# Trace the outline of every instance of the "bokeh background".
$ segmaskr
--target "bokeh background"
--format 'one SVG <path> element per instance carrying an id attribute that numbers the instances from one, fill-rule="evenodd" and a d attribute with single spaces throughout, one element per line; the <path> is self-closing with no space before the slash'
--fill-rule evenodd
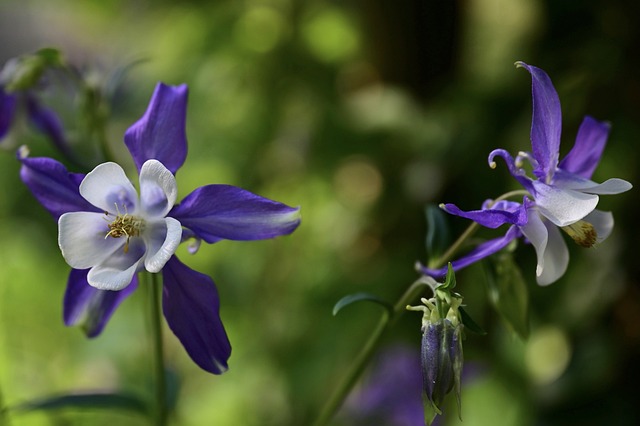
<path id="1" fill-rule="evenodd" d="M 562 154 L 569 150 L 584 114 L 611 121 L 613 130 L 595 181 L 617 176 L 637 184 L 640 131 L 640 3 L 630 0 L 408 0 L 296 1 L 4 0 L 0 1 L 0 61 L 47 46 L 59 47 L 70 61 L 100 85 L 130 63 L 110 106 L 109 142 L 122 163 L 131 167 L 121 135 L 143 113 L 156 81 L 190 86 L 187 132 L 190 147 L 186 164 L 177 175 L 180 198 L 205 183 L 229 183 L 301 208 L 304 222 L 293 235 L 275 240 L 246 243 L 224 241 L 202 248 L 194 257 L 179 249 L 181 260 L 214 278 L 221 297 L 221 314 L 233 346 L 229 373 L 212 377 L 193 364 L 167 328 L 165 345 L 179 398 L 174 420 L 175 425 L 308 425 L 378 319 L 379 307 L 357 304 L 333 317 L 330 309 L 343 295 L 365 290 L 393 302 L 416 277 L 414 261 L 425 260 L 425 204 L 447 201 L 470 210 L 516 186 L 503 165 L 491 171 L 485 159 L 491 149 L 528 150 L 531 107 L 529 74 L 512 66 L 519 59 L 548 71 L 563 105 Z M 476 320 L 490 333 L 486 336 L 468 335 L 465 344 L 466 367 L 462 393 L 463 425 L 636 425 L 640 420 L 636 379 L 640 376 L 640 299 L 637 219 L 640 207 L 635 189 L 620 196 L 602 197 L 601 208 L 615 212 L 616 227 L 611 237 L 596 249 L 581 249 L 567 239 L 571 250 L 570 271 L 547 289 L 536 287 L 534 249 L 521 245 L 516 255 L 531 294 L 531 334 L 525 342 L 515 335 L 489 306 L 482 267 L 470 267 L 458 275 L 459 289 Z M 56 225 L 19 180 L 15 147 L 28 143 L 32 155 L 59 156 L 44 138 L 18 124 L 0 151 L 0 383 L 4 404 L 13 405 L 52 394 L 101 389 L 122 389 L 145 396 L 149 393 L 150 373 L 146 291 L 139 291 L 121 306 L 101 336 L 88 341 L 79 329 L 64 328 L 60 315 L 68 269 L 58 250 Z M 334 425 L 420 425 L 418 368 L 399 368 L 420 350 L 420 316 L 408 312 L 384 338 L 381 360 L 374 363 L 365 384 L 390 390 L 367 415 L 355 397 L 335 420 Z M 11 425 L 142 425 L 147 421 L 136 414 L 85 410 L 61 410 L 10 415 Z M 74 136 L 73 103 L 63 94 L 49 98 Z M 451 232 L 456 236 L 467 224 L 463 219 L 450 219 Z M 453 404 L 444 424 L 459 424 Z M 419 416 L 392 417 L 390 413 L 405 409 Z M 391 378 L 379 375 L 398 366 Z M 486 230 L 477 235 L 486 238 L 497 235 Z"/>

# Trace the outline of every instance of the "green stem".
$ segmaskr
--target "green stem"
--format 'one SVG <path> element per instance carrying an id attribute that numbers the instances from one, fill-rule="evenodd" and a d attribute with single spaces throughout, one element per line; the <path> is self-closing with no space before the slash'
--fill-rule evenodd
<path id="1" fill-rule="evenodd" d="M 4 404 L 4 400 L 1 388 L 0 391 L 0 426 L 7 426 L 11 423 L 9 423 L 8 415 L 8 411 Z"/>
<path id="2" fill-rule="evenodd" d="M 405 310 L 407 304 L 411 302 L 415 297 L 423 291 L 423 287 L 426 285 L 420 278 L 410 286 L 400 298 L 394 306 L 393 313 L 391 316 L 386 310 L 367 341 L 354 360 L 351 368 L 338 384 L 323 407 L 313 426 L 324 426 L 332 419 L 355 384 L 375 351 L 385 330 L 395 323 L 395 322 Z"/>
<path id="3" fill-rule="evenodd" d="M 150 302 L 151 325 L 152 331 L 152 348 L 154 356 L 155 398 L 154 410 L 155 416 L 154 426 L 165 426 L 167 423 L 166 390 L 162 329 L 162 313 L 160 308 L 162 287 L 162 283 L 159 274 L 153 274 L 147 273 L 150 277 L 148 284 L 151 293 Z"/>
<path id="4" fill-rule="evenodd" d="M 383 333 L 394 324 L 397 320 L 406 310 L 406 306 L 423 291 L 423 286 L 429 286 L 425 281 L 419 279 L 411 285 L 394 305 L 393 314 L 389 315 L 386 310 L 363 347 L 354 360 L 346 374 L 334 389 L 329 398 L 324 405 L 313 426 L 324 426 L 332 419 L 358 380 L 379 344 Z M 445 253 L 434 262 L 429 264 L 431 268 L 438 268 L 444 266 L 445 262 L 452 258 L 465 241 L 472 236 L 479 227 L 477 223 L 473 222 L 448 249 Z M 529 194 L 523 190 L 516 190 L 504 194 L 494 200 L 490 205 L 515 196 Z"/>

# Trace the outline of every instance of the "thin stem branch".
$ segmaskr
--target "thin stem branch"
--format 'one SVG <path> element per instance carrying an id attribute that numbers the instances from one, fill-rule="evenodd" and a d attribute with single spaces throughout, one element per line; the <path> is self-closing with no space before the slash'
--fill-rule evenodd
<path id="1" fill-rule="evenodd" d="M 154 355 L 155 399 L 154 411 L 155 415 L 155 426 L 165 426 L 167 422 L 166 388 L 163 347 L 162 326 L 162 315 L 160 307 L 161 300 L 162 284 L 160 275 L 147 273 L 150 277 L 148 284 L 151 293 L 150 302 L 150 308 L 152 335 L 152 350 Z"/>

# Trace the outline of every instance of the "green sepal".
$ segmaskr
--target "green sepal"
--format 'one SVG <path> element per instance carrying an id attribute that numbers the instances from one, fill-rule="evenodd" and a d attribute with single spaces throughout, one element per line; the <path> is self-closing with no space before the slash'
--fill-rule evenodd
<path id="1" fill-rule="evenodd" d="M 384 308 L 388 315 L 392 315 L 394 310 L 393 306 L 389 303 L 370 293 L 364 292 L 358 292 L 343 297 L 334 305 L 333 310 L 333 314 L 334 316 L 345 307 L 357 302 L 365 301 L 370 302 L 376 303 Z"/>
<path id="2" fill-rule="evenodd" d="M 422 401 L 423 403 L 424 419 L 425 425 L 430 426 L 434 422 L 437 415 L 442 414 L 442 411 L 426 397 L 427 396 L 423 393 Z"/>
<path id="3" fill-rule="evenodd" d="M 493 259 L 483 262 L 485 266 L 488 295 L 494 307 L 508 326 L 516 332 L 521 338 L 526 339 L 529 334 L 529 295 L 526 283 L 519 268 L 515 263 L 510 253 L 503 253 Z"/>
<path id="4" fill-rule="evenodd" d="M 43 48 L 33 53 L 15 58 L 8 61 L 2 70 L 0 77 L 0 81 L 4 86 L 5 90 L 10 93 L 15 91 L 26 90 L 35 86 L 46 69 L 50 67 L 60 67 L 63 63 L 62 56 L 59 50 L 52 48 Z"/>
<path id="5" fill-rule="evenodd" d="M 450 235 L 445 213 L 444 213 L 440 207 L 434 204 L 428 204 L 425 209 L 425 213 L 427 226 L 426 241 L 426 248 L 429 261 L 427 265 L 432 266 L 429 262 L 437 260 L 443 254 L 450 244 Z"/>
<path id="6" fill-rule="evenodd" d="M 133 412 L 147 416 L 151 413 L 146 401 L 132 394 L 120 393 L 76 393 L 45 397 L 40 399 L 31 400 L 15 406 L 8 407 L 8 411 L 15 413 L 38 411 L 51 411 L 63 409 L 110 409 Z"/>
<path id="7" fill-rule="evenodd" d="M 485 335 L 488 333 L 478 325 L 466 311 L 463 307 L 459 307 L 458 310 L 459 311 L 461 320 L 465 327 L 465 329 L 480 335 Z"/>
<path id="8" fill-rule="evenodd" d="M 448 268 L 446 276 L 445 281 L 442 286 L 439 286 L 438 289 L 443 290 L 452 290 L 456 285 L 456 280 L 455 273 L 453 269 L 452 265 L 449 261 L 448 266 Z"/>

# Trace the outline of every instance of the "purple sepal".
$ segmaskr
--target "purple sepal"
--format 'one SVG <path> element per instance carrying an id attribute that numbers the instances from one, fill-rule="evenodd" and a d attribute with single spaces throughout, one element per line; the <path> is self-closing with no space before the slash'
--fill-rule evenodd
<path id="1" fill-rule="evenodd" d="M 99 335 L 118 306 L 136 289 L 138 284 L 136 275 L 129 285 L 122 290 L 118 291 L 99 290 L 88 284 L 87 279 L 88 270 L 82 270 L 72 269 L 70 273 L 63 303 L 63 318 L 65 325 L 70 326 L 81 324 L 87 337 L 92 338 Z"/>
<path id="2" fill-rule="evenodd" d="M 472 220 L 483 226 L 494 229 L 504 224 L 511 224 L 521 226 L 527 224 L 527 212 L 524 204 L 514 203 L 510 203 L 509 207 L 513 206 L 517 208 L 510 210 L 497 209 L 493 208 L 471 211 L 463 211 L 453 204 L 445 204 L 442 209 L 451 214 Z"/>
<path id="3" fill-rule="evenodd" d="M 196 189 L 179 204 L 174 207 L 169 214 L 200 238 L 209 243 L 215 242 L 221 239 L 238 240 L 257 240 L 266 239 L 288 234 L 294 231 L 300 223 L 299 208 L 293 208 L 281 203 L 262 197 L 240 188 L 228 185 L 208 185 Z"/>
<path id="4" fill-rule="evenodd" d="M 561 108 L 559 98 L 550 78 L 544 71 L 534 66 L 529 65 L 523 62 L 517 62 L 516 65 L 525 68 L 532 76 L 532 97 L 533 107 L 531 137 L 533 155 L 539 164 L 534 170 L 534 174 L 540 179 L 544 181 L 553 174 L 557 166 L 561 132 Z"/>
<path id="5" fill-rule="evenodd" d="M 17 96 L 13 94 L 6 93 L 3 87 L 0 86 L 0 140 L 4 138 L 8 132 L 12 124 L 15 114 L 17 102 Z"/>
<path id="6" fill-rule="evenodd" d="M 30 121 L 38 130 L 49 138 L 57 149 L 67 157 L 71 157 L 72 153 L 65 137 L 61 120 L 54 111 L 41 105 L 33 96 L 28 95 L 26 104 L 27 108 L 27 113 Z"/>
<path id="7" fill-rule="evenodd" d="M 579 176 L 586 179 L 590 179 L 600 160 L 607 141 L 610 129 L 609 124 L 598 121 L 589 116 L 585 116 L 579 128 L 575 143 L 573 147 L 560 163 L 559 168 Z"/>
<path id="8" fill-rule="evenodd" d="M 143 116 L 126 131 L 124 138 L 125 143 L 129 150 L 139 171 L 144 163 L 150 159 L 157 159 L 174 174 L 184 163 L 187 153 L 187 144 L 185 127 L 188 90 L 187 85 L 169 86 L 158 82 L 147 109 Z"/>
<path id="9" fill-rule="evenodd" d="M 176 256 L 172 256 L 162 270 L 163 278 L 163 309 L 164 315 L 170 328 L 180 341 L 193 361 L 204 370 L 214 374 L 221 374 L 228 369 L 227 362 L 231 353 L 231 347 L 219 314 L 219 297 L 213 280 L 208 276 L 191 269 L 179 261 Z"/>
<path id="10" fill-rule="evenodd" d="M 27 186 L 38 201 L 53 215 L 56 220 L 64 213 L 78 211 L 100 211 L 83 198 L 79 192 L 79 186 L 84 178 L 83 174 L 70 173 L 62 164 L 55 160 L 44 157 L 18 157 L 22 164 L 20 172 L 21 179 Z"/>
<path id="11" fill-rule="evenodd" d="M 457 271 L 497 252 L 505 247 L 516 238 L 520 237 L 521 233 L 519 229 L 516 225 L 512 225 L 507 231 L 504 236 L 490 240 L 478 245 L 471 251 L 458 259 L 451 262 L 453 269 Z M 444 277 L 447 273 L 448 268 L 446 267 L 434 269 L 421 266 L 419 271 L 436 279 Z"/>
<path id="12" fill-rule="evenodd" d="M 527 189 L 527 190 L 532 191 L 532 182 L 530 178 L 526 175 L 524 170 L 516 165 L 516 161 L 514 159 L 506 150 L 502 149 L 495 149 L 489 154 L 488 161 L 491 167 L 496 168 L 495 157 L 501 157 L 505 162 L 511 175 Z"/>

